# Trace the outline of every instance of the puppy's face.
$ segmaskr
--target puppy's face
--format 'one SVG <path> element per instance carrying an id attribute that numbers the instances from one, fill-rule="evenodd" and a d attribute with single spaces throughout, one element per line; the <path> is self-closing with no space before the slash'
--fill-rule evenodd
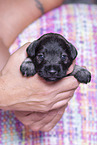
<path id="1" fill-rule="evenodd" d="M 63 46 L 61 46 L 56 42 L 53 43 L 55 44 L 51 44 L 50 41 L 47 45 L 47 43 L 44 45 L 37 47 L 39 48 L 37 52 L 36 53 L 35 62 L 36 70 L 40 76 L 47 80 L 48 81 L 55 81 L 62 78 L 62 77 L 66 76 L 66 71 L 67 73 L 68 68 L 72 62 L 70 59 L 68 54 L 65 49 L 61 47 Z"/>
<path id="2" fill-rule="evenodd" d="M 75 58 L 77 54 L 77 52 L 73 45 L 72 45 L 64 38 L 61 35 L 57 34 L 50 33 L 45 35 L 44 35 L 40 38 L 37 40 L 36 45 L 34 57 L 32 57 L 33 59 L 36 70 L 37 73 L 46 80 L 49 81 L 56 81 L 66 76 L 68 69 L 72 63 L 72 62 Z"/>

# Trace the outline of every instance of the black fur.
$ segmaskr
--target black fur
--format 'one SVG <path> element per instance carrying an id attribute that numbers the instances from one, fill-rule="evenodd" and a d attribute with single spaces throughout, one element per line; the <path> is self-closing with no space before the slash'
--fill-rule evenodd
<path id="1" fill-rule="evenodd" d="M 27 50 L 28 58 L 26 58 L 20 67 L 20 70 L 24 76 L 32 76 L 36 73 L 47 81 L 56 81 L 64 77 L 66 77 L 66 72 L 67 74 L 68 69 L 77 55 L 77 51 L 75 47 L 70 43 L 62 36 L 58 34 L 54 33 L 49 33 L 42 36 L 37 40 L 33 42 L 28 46 Z M 91 75 L 89 71 L 79 66 L 75 65 L 75 67 L 74 71 L 70 74 L 68 75 L 74 75 L 74 76 L 78 81 L 82 83 L 86 83 L 90 82 L 91 78 Z"/>

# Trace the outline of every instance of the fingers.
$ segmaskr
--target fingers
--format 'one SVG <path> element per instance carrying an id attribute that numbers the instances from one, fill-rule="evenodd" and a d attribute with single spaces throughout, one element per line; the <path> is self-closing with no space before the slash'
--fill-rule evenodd
<path id="1" fill-rule="evenodd" d="M 78 79 L 76 79 L 72 76 L 68 76 L 70 77 L 66 77 L 57 82 L 53 85 L 53 89 L 57 90 L 56 91 L 56 93 L 66 92 L 67 91 L 76 89 L 79 85 L 79 82 L 76 80 Z"/>
<path id="2" fill-rule="evenodd" d="M 35 121 L 33 122 L 29 125 L 30 127 L 33 131 L 38 131 L 42 129 L 40 128 L 42 128 L 47 124 L 53 120 L 53 119 L 56 115 L 58 111 L 56 110 L 52 110 L 47 112 L 45 117 L 38 121 Z"/>
<path id="3" fill-rule="evenodd" d="M 16 72 L 17 72 L 17 71 L 21 64 L 27 56 L 26 50 L 30 43 L 29 41 L 28 43 L 27 43 L 20 48 L 11 55 L 9 59 L 2 72 L 2 74 L 6 74 L 7 72 L 7 70 L 9 70 L 11 66 L 16 66 L 14 68 Z"/>
<path id="4" fill-rule="evenodd" d="M 47 124 L 41 128 L 39 129 L 42 131 L 46 131 L 47 132 L 51 130 L 57 123 L 61 118 L 68 104 L 64 105 L 66 106 L 61 107 L 58 111 L 56 115 L 52 120 L 53 121 L 51 121 Z"/>
<path id="5" fill-rule="evenodd" d="M 50 131 L 56 124 L 60 119 L 62 116 L 64 112 L 66 107 L 67 107 L 67 103 L 66 105 L 58 109 L 49 111 L 48 113 L 47 111 L 47 115 L 42 119 L 40 121 L 34 122 L 28 126 L 34 131 L 40 131 L 38 130 L 43 131 Z"/>
<path id="6" fill-rule="evenodd" d="M 73 96 L 74 92 L 74 90 L 66 92 L 58 94 L 57 93 L 56 104 L 55 102 L 51 109 L 56 109 L 66 105 Z"/>
<path id="7" fill-rule="evenodd" d="M 12 54 L 11 58 L 14 62 L 15 61 L 17 60 L 20 64 L 24 61 L 27 56 L 26 50 L 27 48 L 30 44 L 30 42 L 27 43 L 22 46 L 16 51 Z"/>
<path id="8" fill-rule="evenodd" d="M 34 112 L 18 111 L 15 111 L 14 113 L 15 115 L 19 120 L 20 121 L 25 125 L 27 125 L 27 126 L 31 124 L 34 124 L 34 122 L 38 122 L 44 118 L 44 116 L 45 118 L 47 114 L 46 113 Z"/>
<path id="9" fill-rule="evenodd" d="M 31 130 L 32 129 L 34 131 L 40 131 L 38 130 L 44 131 L 48 131 L 52 129 L 60 119 L 62 116 L 64 112 L 66 107 L 67 107 L 67 103 L 66 105 L 60 108 L 49 111 L 44 113 L 34 112 L 30 113 L 32 112 L 29 112 L 25 111 L 27 112 L 20 111 L 22 112 L 16 111 L 14 112 L 17 118 L 18 119 L 25 125 L 29 126 Z"/>
<path id="10" fill-rule="evenodd" d="M 21 53 L 26 52 L 27 47 L 29 46 L 31 42 L 28 42 L 26 43 L 17 50 L 16 52 Z M 15 54 L 14 52 L 13 54 Z"/>
<path id="11" fill-rule="evenodd" d="M 67 104 L 65 103 L 68 103 L 71 98 L 66 99 L 68 100 L 62 100 L 53 105 L 51 109 L 56 109 L 61 107 L 65 105 Z"/>

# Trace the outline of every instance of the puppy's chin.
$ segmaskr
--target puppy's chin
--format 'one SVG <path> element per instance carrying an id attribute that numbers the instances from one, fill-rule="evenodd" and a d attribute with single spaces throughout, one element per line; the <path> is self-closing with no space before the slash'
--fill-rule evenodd
<path id="1" fill-rule="evenodd" d="M 61 78 L 50 77 L 48 78 L 44 78 L 45 80 L 50 82 L 53 81 L 57 81 L 61 79 Z"/>
<path id="2" fill-rule="evenodd" d="M 57 81 L 61 79 L 63 77 L 56 77 L 44 75 L 43 73 L 39 73 L 38 71 L 38 75 L 44 79 L 45 80 L 50 82 L 55 81 Z"/>
<path id="3" fill-rule="evenodd" d="M 38 75 L 47 81 L 51 82 L 60 80 L 61 79 L 64 77 L 66 77 L 66 73 L 67 71 L 61 74 L 62 75 L 56 75 L 58 76 L 54 75 L 56 76 L 52 75 L 49 75 L 41 71 L 36 72 L 38 73 Z"/>

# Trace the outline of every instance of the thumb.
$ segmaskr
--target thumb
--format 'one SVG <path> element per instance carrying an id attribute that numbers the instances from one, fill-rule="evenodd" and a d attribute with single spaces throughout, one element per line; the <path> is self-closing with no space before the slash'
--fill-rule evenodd
<path id="1" fill-rule="evenodd" d="M 71 73 L 73 71 L 76 61 L 75 59 L 72 64 L 70 66 L 67 72 L 67 75 Z"/>

